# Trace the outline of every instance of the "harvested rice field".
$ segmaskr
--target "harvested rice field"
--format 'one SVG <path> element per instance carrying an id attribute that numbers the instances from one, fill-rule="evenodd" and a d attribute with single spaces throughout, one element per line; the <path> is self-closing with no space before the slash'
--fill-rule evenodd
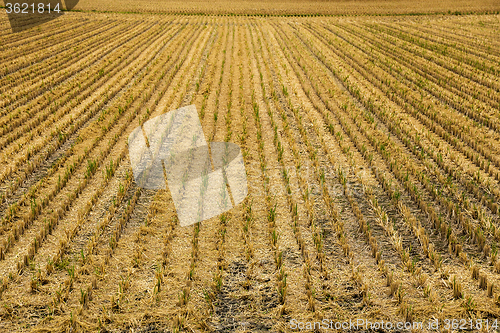
<path id="1" fill-rule="evenodd" d="M 204 15 L 185 15 L 173 7 L 158 14 L 142 0 L 116 13 L 116 8 L 90 8 L 94 0 L 43 24 L 12 32 L 7 16 L 0 16 L 0 332 L 231 332 L 356 331 L 375 327 L 352 326 L 352 322 L 368 320 L 384 331 L 403 323 L 399 332 L 444 330 L 496 331 L 500 308 L 500 72 L 500 27 L 499 4 L 456 2 L 452 10 L 480 12 L 452 16 L 440 6 L 433 15 L 403 15 L 383 8 L 360 16 L 356 8 L 344 15 L 269 15 L 269 8 L 261 15 L 216 15 L 203 6 Z M 195 105 L 206 141 L 230 142 L 240 146 L 249 190 L 245 200 L 227 212 L 188 226 L 180 225 L 170 190 L 141 188 L 135 180 L 127 140 L 132 131 L 154 118 L 187 105 Z M 431 10 L 416 5 L 409 13 Z M 336 9 L 326 5 L 325 14 L 336 14 Z"/>

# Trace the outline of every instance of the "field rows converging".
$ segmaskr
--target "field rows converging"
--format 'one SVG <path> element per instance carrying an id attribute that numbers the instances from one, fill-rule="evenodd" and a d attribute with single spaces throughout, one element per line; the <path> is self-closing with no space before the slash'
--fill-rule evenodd
<path id="1" fill-rule="evenodd" d="M 44 31 L 33 29 L 10 35 L 0 20 L 0 330 L 16 332 L 97 332 L 155 328 L 168 331 L 289 331 L 291 319 L 304 322 L 366 319 L 396 322 L 424 322 L 432 318 L 455 318 L 475 322 L 493 321 L 500 316 L 500 81 L 499 15 L 396 17 L 277 17 L 157 15 L 72 12 L 46 24 Z M 249 192 L 244 201 L 225 213 L 189 226 L 181 227 L 174 202 L 177 192 L 141 188 L 135 180 L 129 150 L 128 135 L 151 119 L 187 105 L 195 105 L 207 142 L 233 142 L 241 147 Z"/>

